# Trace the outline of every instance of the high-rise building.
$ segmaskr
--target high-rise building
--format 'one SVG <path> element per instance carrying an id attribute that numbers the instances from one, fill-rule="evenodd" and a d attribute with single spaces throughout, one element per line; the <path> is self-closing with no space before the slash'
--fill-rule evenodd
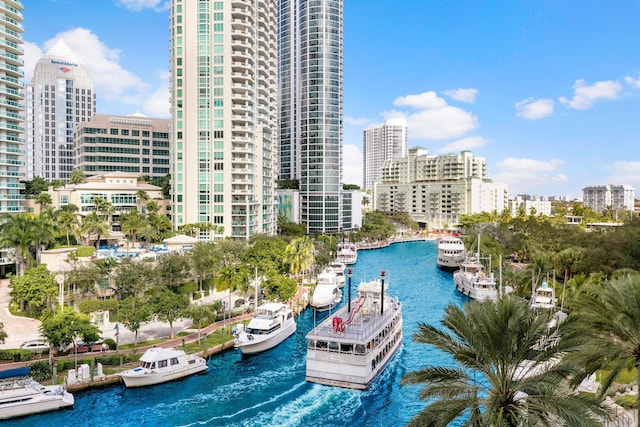
<path id="1" fill-rule="evenodd" d="M 170 9 L 171 138 L 172 148 L 172 215 L 174 226 L 196 223 L 212 223 L 218 230 L 223 227 L 225 235 L 244 240 L 256 233 L 274 235 L 277 228 L 275 196 L 277 141 L 277 61 L 276 0 L 198 1 L 171 0 Z"/>
<path id="2" fill-rule="evenodd" d="M 27 87 L 27 177 L 32 180 L 36 175 L 48 181 L 59 180 L 67 181 L 74 167 L 74 127 L 78 124 L 90 119 L 96 112 L 96 98 L 88 68 L 82 60 L 60 39 L 36 64 L 32 81 Z"/>
<path id="3" fill-rule="evenodd" d="M 0 57 L 0 213 L 24 212 L 25 208 L 22 202 L 24 195 L 20 195 L 20 190 L 23 185 L 19 180 L 25 176 L 24 169 L 24 117 L 23 66 L 24 62 L 22 58 L 23 52 L 22 43 L 23 17 L 21 12 L 24 8 L 20 1 L 10 0 L 0 0 L 0 47 L 2 51 Z"/>
<path id="4" fill-rule="evenodd" d="M 407 156 L 408 133 L 406 120 L 402 118 L 388 120 L 382 125 L 375 126 L 364 130 L 363 135 L 363 187 L 366 189 L 373 189 L 374 182 L 379 182 L 382 177 L 382 167 L 385 161 L 397 160 Z"/>
<path id="5" fill-rule="evenodd" d="M 128 116 L 120 116 L 100 114 L 95 115 L 88 121 L 81 123 L 76 127 L 74 141 L 74 168 L 83 171 L 88 176 L 119 171 L 148 177 L 152 180 L 164 178 L 170 171 L 169 119 L 149 118 L 138 112 Z"/>
<path id="6" fill-rule="evenodd" d="M 589 207 L 596 212 L 601 213 L 609 208 L 615 211 L 623 210 L 634 211 L 635 189 L 628 185 L 610 185 L 596 185 L 588 186 L 583 188 L 583 201 L 584 205 Z"/>
<path id="7" fill-rule="evenodd" d="M 280 148 L 279 157 L 281 179 L 298 179 L 300 184 L 301 222 L 307 225 L 308 233 L 333 233 L 341 230 L 342 201 L 341 194 L 342 187 L 343 54 L 343 0 L 278 0 L 278 47 Z"/>

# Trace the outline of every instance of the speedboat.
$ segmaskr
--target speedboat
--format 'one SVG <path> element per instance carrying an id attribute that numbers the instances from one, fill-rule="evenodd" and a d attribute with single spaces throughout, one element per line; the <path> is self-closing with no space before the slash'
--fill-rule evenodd
<path id="1" fill-rule="evenodd" d="M 23 368 L 15 371 L 19 376 L 0 380 L 0 419 L 6 419 L 51 411 L 66 408 L 71 408 L 74 404 L 74 396 L 59 385 L 52 385 L 44 386 L 25 375 L 29 372 L 28 368 Z"/>
<path id="2" fill-rule="evenodd" d="M 555 308 L 557 302 L 557 298 L 555 296 L 555 291 L 554 287 L 550 287 L 546 281 L 543 281 L 540 286 L 535 289 L 532 295 L 530 302 L 530 306 L 532 309 L 537 308 L 547 309 L 551 309 Z"/>
<path id="3" fill-rule="evenodd" d="M 466 251 L 463 240 L 458 237 L 450 236 L 452 237 L 444 237 L 438 240 L 437 253 L 437 257 L 436 261 L 439 268 L 445 270 L 457 270 L 466 258 Z"/>
<path id="4" fill-rule="evenodd" d="M 336 273 L 331 270 L 327 269 L 318 275 L 317 280 L 318 280 L 310 300 L 310 305 L 317 311 L 326 311 L 331 309 L 341 302 L 342 298 L 342 293 L 339 286 Z"/>
<path id="5" fill-rule="evenodd" d="M 243 324 L 237 325 L 235 342 L 234 347 L 239 350 L 244 354 L 254 354 L 268 350 L 278 345 L 295 332 L 297 327 L 294 318 L 292 310 L 285 304 L 272 302 L 263 304 L 257 308 L 255 314 L 245 329 Z"/>
<path id="6" fill-rule="evenodd" d="M 347 265 L 355 264 L 357 260 L 358 253 L 358 249 L 356 244 L 346 241 L 338 244 L 337 249 L 337 260 Z"/>
<path id="7" fill-rule="evenodd" d="M 177 350 L 173 348 L 164 348 L 154 347 L 147 350 L 140 359 L 140 366 L 129 370 L 124 371 L 119 374 L 127 387 L 139 387 L 153 385 L 183 378 L 190 375 L 205 372 L 208 368 L 205 358 L 192 354 L 187 354 L 182 350 Z"/>
<path id="8" fill-rule="evenodd" d="M 306 381 L 339 387 L 362 390 L 367 389 L 383 371 L 403 343 L 401 304 L 397 298 L 387 295 L 383 280 L 376 280 L 361 283 L 358 287 L 358 298 L 337 310 L 334 315 L 328 317 L 307 334 Z"/>
<path id="9" fill-rule="evenodd" d="M 346 282 L 345 274 L 344 273 L 346 266 L 345 264 L 337 260 L 330 263 L 329 268 L 336 273 L 336 277 L 337 283 L 339 288 L 343 288 L 345 286 Z"/>

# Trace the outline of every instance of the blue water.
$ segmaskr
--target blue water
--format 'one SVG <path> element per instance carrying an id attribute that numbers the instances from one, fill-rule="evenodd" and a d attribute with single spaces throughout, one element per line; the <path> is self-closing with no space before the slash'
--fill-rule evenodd
<path id="1" fill-rule="evenodd" d="M 330 387 L 305 382 L 306 335 L 313 327 L 313 310 L 306 310 L 298 319 L 298 329 L 296 334 L 274 349 L 252 357 L 242 357 L 239 352 L 231 351 L 211 357 L 208 374 L 193 376 L 180 381 L 139 389 L 127 389 L 122 385 L 75 393 L 74 409 L 27 417 L 6 424 L 20 426 L 139 426 L 399 426 L 407 424 L 426 404 L 418 398 L 418 386 L 400 387 L 400 379 L 408 372 L 429 365 L 445 365 L 450 363 L 445 355 L 425 345 L 415 343 L 410 339 L 419 322 L 438 324 L 446 306 L 451 303 L 460 305 L 467 299 L 454 290 L 450 273 L 440 271 L 435 264 L 436 242 L 398 243 L 384 249 L 360 251 L 357 264 L 352 266 L 352 299 L 356 294 L 355 288 L 360 281 L 379 277 L 381 269 L 386 271 L 385 287 L 403 303 L 404 339 L 402 348 L 371 388 L 363 392 Z M 345 287 L 343 301 L 348 300 Z"/>

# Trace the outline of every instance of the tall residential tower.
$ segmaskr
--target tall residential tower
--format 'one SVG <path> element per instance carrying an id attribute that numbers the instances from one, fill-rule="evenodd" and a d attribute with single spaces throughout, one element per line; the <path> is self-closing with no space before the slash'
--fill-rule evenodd
<path id="1" fill-rule="evenodd" d="M 172 216 L 175 228 L 184 224 L 211 223 L 226 236 L 243 239 L 258 233 L 272 235 L 276 233 L 277 221 L 274 192 L 276 175 L 277 137 L 277 89 L 276 0 L 172 0 L 170 6 L 171 138 L 172 148 Z"/>
<path id="2" fill-rule="evenodd" d="M 96 98 L 88 68 L 82 60 L 60 39 L 37 63 L 31 83 L 27 87 L 27 179 L 33 179 L 36 175 L 48 181 L 59 180 L 67 181 L 74 167 L 74 126 L 88 120 L 96 113 Z"/>
<path id="3" fill-rule="evenodd" d="M 278 0 L 278 55 L 279 73 L 280 179 L 298 179 L 300 183 L 301 222 L 306 224 L 309 233 L 335 233 L 342 229 L 342 202 L 341 197 L 342 175 L 343 65 L 343 0 Z"/>
<path id="4" fill-rule="evenodd" d="M 407 152 L 408 136 L 406 120 L 402 118 L 388 120 L 382 125 L 372 127 L 364 130 L 363 135 L 363 172 L 364 170 L 363 184 L 365 189 L 373 189 L 374 182 L 380 182 L 382 175 L 382 168 L 385 161 L 397 160 L 407 156 Z"/>

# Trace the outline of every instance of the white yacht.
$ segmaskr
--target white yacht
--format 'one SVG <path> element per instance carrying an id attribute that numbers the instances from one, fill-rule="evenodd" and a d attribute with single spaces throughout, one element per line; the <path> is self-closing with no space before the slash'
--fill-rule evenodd
<path id="1" fill-rule="evenodd" d="M 453 273 L 453 280 L 457 290 L 470 298 L 478 300 L 490 299 L 496 301 L 499 295 L 499 290 L 493 272 L 486 273 L 484 266 L 478 257 L 473 259 L 469 259 L 461 264 L 459 270 Z"/>
<path id="2" fill-rule="evenodd" d="M 205 372 L 208 368 L 205 358 L 192 354 L 187 354 L 183 351 L 172 348 L 164 348 L 154 347 L 147 350 L 140 359 L 140 366 L 129 370 L 124 371 L 119 374 L 127 387 L 137 387 L 153 385 L 183 378 L 193 374 Z"/>
<path id="3" fill-rule="evenodd" d="M 245 329 L 243 324 L 237 325 L 235 343 L 234 347 L 238 349 L 244 354 L 254 354 L 268 350 L 276 346 L 295 333 L 297 327 L 294 318 L 292 310 L 286 304 L 280 303 L 265 303 L 258 307 L 253 317 Z"/>
<path id="4" fill-rule="evenodd" d="M 51 411 L 66 408 L 71 408 L 74 404 L 74 396 L 59 385 L 52 385 L 44 386 L 28 377 L 16 377 L 0 380 L 0 419 L 6 419 Z"/>
<path id="5" fill-rule="evenodd" d="M 351 307 L 343 306 L 333 315 L 325 319 L 306 336 L 308 342 L 306 361 L 306 380 L 327 385 L 362 390 L 367 389 L 377 377 L 381 374 L 401 345 L 402 341 L 402 323 L 401 304 L 397 298 L 388 296 L 381 279 L 359 284 L 358 297 L 351 303 Z"/>
<path id="6" fill-rule="evenodd" d="M 329 269 L 327 269 L 318 275 L 316 285 L 310 300 L 310 305 L 317 311 L 325 311 L 331 309 L 341 302 L 342 296 L 336 273 Z"/>
<path id="7" fill-rule="evenodd" d="M 336 276 L 337 283 L 339 288 L 343 288 L 345 286 L 346 282 L 345 271 L 346 265 L 339 261 L 337 260 L 330 263 L 329 268 L 335 272 L 337 277 Z"/>
<path id="8" fill-rule="evenodd" d="M 551 309 L 555 308 L 557 302 L 557 298 L 555 296 L 555 290 L 553 286 L 550 287 L 546 281 L 543 281 L 540 286 L 535 289 L 532 295 L 530 302 L 530 307 L 533 308 Z"/>
<path id="9" fill-rule="evenodd" d="M 358 252 L 357 244 L 346 241 L 338 244 L 337 249 L 337 259 L 338 261 L 347 265 L 355 264 L 357 260 Z"/>
<path id="10" fill-rule="evenodd" d="M 444 237 L 438 240 L 437 253 L 437 264 L 439 268 L 446 270 L 457 270 L 466 258 L 466 251 L 463 240 L 458 237 L 452 236 L 450 237 Z"/>

